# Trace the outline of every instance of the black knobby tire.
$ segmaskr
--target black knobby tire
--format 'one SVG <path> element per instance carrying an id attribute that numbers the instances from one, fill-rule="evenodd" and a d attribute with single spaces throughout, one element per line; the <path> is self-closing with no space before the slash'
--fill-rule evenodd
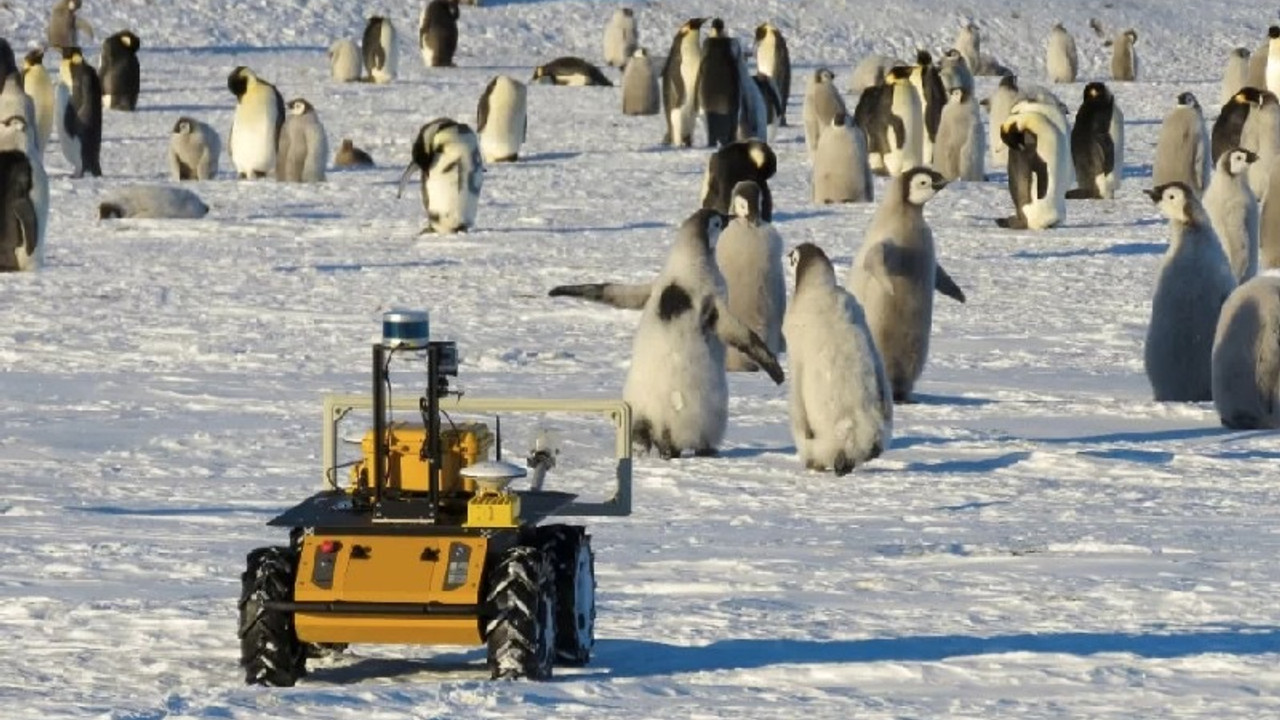
<path id="1" fill-rule="evenodd" d="M 556 654 L 558 663 L 567 666 L 582 666 L 588 664 L 595 639 L 594 628 L 596 615 L 595 598 L 594 555 L 590 546 L 590 537 L 582 526 L 562 525 L 551 525 L 538 528 L 539 544 L 550 558 L 555 572 L 557 605 L 556 624 Z"/>
<path id="2" fill-rule="evenodd" d="M 555 652 L 555 580 L 550 558 L 537 548 L 526 546 L 515 546 L 502 555 L 490 573 L 486 601 L 489 611 L 484 627 L 488 654 L 488 665 L 494 679 L 523 679 L 542 680 L 551 678 Z"/>
<path id="3" fill-rule="evenodd" d="M 242 575 L 242 590 L 239 602 L 239 634 L 241 649 L 240 665 L 245 669 L 246 683 L 284 687 L 292 686 L 305 672 L 306 650 L 297 637 L 292 613 L 267 610 L 263 605 L 269 601 L 292 601 L 297 568 L 297 551 L 283 547 L 257 548 L 248 554 L 246 571 Z"/>

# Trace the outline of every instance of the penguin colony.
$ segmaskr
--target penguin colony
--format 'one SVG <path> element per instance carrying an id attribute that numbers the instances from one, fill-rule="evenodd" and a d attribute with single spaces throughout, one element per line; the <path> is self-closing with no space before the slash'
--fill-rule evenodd
<path id="1" fill-rule="evenodd" d="M 981 49 L 979 25 L 964 23 L 952 48 L 917 51 L 913 63 L 875 54 L 858 63 L 849 85 L 857 97 L 846 101 L 833 70 L 822 66 L 810 72 L 802 98 L 803 131 L 815 205 L 874 201 L 877 174 L 883 194 L 841 282 L 828 250 L 811 241 L 787 250 L 767 183 L 780 167 L 770 141 L 787 121 L 794 79 L 784 23 L 732 28 L 720 18 L 692 17 L 675 29 L 662 60 L 640 44 L 642 17 L 632 8 L 616 8 L 604 24 L 601 63 L 568 54 L 535 67 L 529 83 L 585 87 L 621 86 L 622 115 L 663 117 L 662 145 L 692 149 L 700 127 L 708 152 L 698 209 L 680 219 L 665 265 L 646 283 L 601 282 L 556 286 L 549 294 L 640 311 L 623 396 L 634 407 L 634 443 L 665 458 L 716 455 L 729 428 L 727 372 L 760 372 L 788 387 L 790 423 L 799 461 L 807 468 L 843 475 L 891 450 L 894 403 L 910 403 L 928 362 L 935 293 L 963 303 L 967 295 L 941 264 L 947 239 L 934 237 L 925 207 L 950 182 L 986 183 L 986 165 L 1003 166 L 1013 212 L 990 223 L 991 230 L 1048 231 L 1068 221 L 1068 200 L 1114 201 L 1125 176 L 1123 86 L 1090 81 L 1073 117 L 1056 93 L 1018 77 Z M 1268 270 L 1280 264 L 1280 174 L 1270 171 L 1280 150 L 1280 50 L 1230 51 L 1222 86 L 1224 107 L 1210 129 L 1198 99 L 1185 91 L 1173 99 L 1160 131 L 1149 195 L 1168 222 L 1170 243 L 1155 282 L 1143 365 L 1157 401 L 1213 401 L 1228 428 L 1280 427 L 1280 279 Z M 32 50 L 19 67 L 6 40 L 0 54 L 0 271 L 36 270 L 43 258 L 48 220 L 48 179 L 41 154 L 55 133 L 74 177 L 101 176 L 103 109 L 133 111 L 146 91 L 138 56 L 143 41 L 127 29 L 106 37 L 97 69 L 78 43 L 93 36 L 78 0 L 58 0 L 51 11 L 47 44 L 63 57 L 57 74 L 46 72 L 44 50 Z M 224 146 L 238 179 L 309 183 L 330 181 L 326 170 L 375 167 L 371 156 L 344 137 L 332 161 L 320 108 L 304 97 L 288 101 L 271 81 L 242 65 L 226 76 L 235 114 L 225 137 L 199 117 L 176 117 L 168 146 L 168 174 L 173 181 L 216 181 Z M 527 83 L 499 74 L 480 92 L 474 127 L 449 117 L 429 119 L 408 139 L 402 185 L 418 171 L 425 233 L 457 233 L 477 226 L 488 166 L 520 162 L 531 116 Z M 391 84 L 398 80 L 396 29 L 390 17 L 369 17 L 359 41 L 339 37 L 327 51 L 331 81 Z M 185 188 L 143 185 L 118 189 L 99 206 L 101 218 L 199 218 L 210 208 Z M 419 47 L 428 72 L 466 61 L 458 0 L 429 0 L 418 15 Z M 1070 30 L 1058 23 L 1047 29 L 1045 79 L 1056 84 L 1080 81 L 1080 55 Z M 1137 32 L 1129 28 L 1111 38 L 1110 80 L 1121 83 L 1138 79 Z M 978 102 L 974 77 L 1001 75 L 993 95 Z M 1272 27 L 1268 44 L 1280 49 L 1280 28 Z M 795 277 L 788 302 L 784 261 Z"/>

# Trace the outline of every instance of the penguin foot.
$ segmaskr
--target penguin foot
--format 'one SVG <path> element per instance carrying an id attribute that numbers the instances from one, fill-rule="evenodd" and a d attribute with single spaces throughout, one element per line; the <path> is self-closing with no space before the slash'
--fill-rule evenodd
<path id="1" fill-rule="evenodd" d="M 857 465 L 841 450 L 836 456 L 833 462 L 833 470 L 836 476 L 841 477 L 850 473 Z"/>
<path id="2" fill-rule="evenodd" d="M 1095 191 L 1088 188 L 1075 188 L 1067 191 L 1065 195 L 1065 199 L 1100 199 L 1100 195 Z"/>
<path id="3" fill-rule="evenodd" d="M 702 448 L 694 451 L 695 457 L 705 458 L 718 456 L 718 450 L 715 448 Z"/>

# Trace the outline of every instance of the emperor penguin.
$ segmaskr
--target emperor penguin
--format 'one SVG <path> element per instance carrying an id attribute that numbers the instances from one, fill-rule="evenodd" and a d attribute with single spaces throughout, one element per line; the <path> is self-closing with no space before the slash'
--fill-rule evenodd
<path id="1" fill-rule="evenodd" d="M 770 22 L 765 22 L 755 28 L 756 56 L 756 63 L 759 73 L 769 78 L 776 89 L 781 108 L 778 121 L 781 126 L 786 126 L 786 112 L 790 96 L 792 72 L 788 46 L 782 32 Z"/>
<path id="2" fill-rule="evenodd" d="M 457 22 L 460 16 L 457 0 L 430 0 L 420 13 L 419 22 L 419 46 L 425 67 L 454 67 L 454 56 L 456 52 L 458 37 L 458 29 Z"/>
<path id="3" fill-rule="evenodd" d="M 140 39 L 131 31 L 126 30 L 114 34 L 105 39 L 103 43 L 100 64 L 100 73 L 103 95 L 103 104 L 106 108 L 125 111 L 135 111 L 140 88 L 140 66 L 137 55 L 140 45 Z"/>
<path id="4" fill-rule="evenodd" d="M 527 138 L 527 88 L 522 82 L 505 75 L 499 75 L 491 79 L 480 98 L 477 110 L 477 125 L 476 130 L 479 134 L 482 155 L 484 163 L 513 162 L 518 159 L 520 148 Z"/>
<path id="5" fill-rule="evenodd" d="M 848 114 L 844 101 L 835 85 L 833 72 L 824 67 L 815 70 L 806 88 L 803 106 L 804 134 L 805 143 L 811 158 L 816 150 L 821 132 L 831 125 L 832 119 L 838 114 Z"/>
<path id="6" fill-rule="evenodd" d="M 622 79 L 623 113 L 627 115 L 655 115 L 661 113 L 658 77 L 654 70 L 650 56 L 645 48 L 637 48 L 626 65 Z"/>
<path id="7" fill-rule="evenodd" d="M 1249 49 L 1244 47 L 1237 47 L 1230 51 L 1223 77 L 1220 93 L 1220 104 L 1226 104 L 1235 93 L 1248 85 L 1250 53 Z"/>
<path id="8" fill-rule="evenodd" d="M 926 167 L 914 167 L 889 180 L 884 199 L 874 214 L 846 279 L 846 285 L 866 310 L 868 324 L 882 357 L 895 402 L 910 402 L 912 391 L 925 366 L 929 346 L 935 289 L 961 302 L 965 295 L 937 262 L 933 233 L 923 214 L 923 206 L 948 183 L 936 172 Z"/>
<path id="9" fill-rule="evenodd" d="M 979 29 L 973 22 L 966 22 L 958 31 L 953 47 L 964 59 L 969 69 L 975 73 L 980 72 L 983 64 L 981 50 L 981 38 Z"/>
<path id="10" fill-rule="evenodd" d="M 1001 140 L 1008 148 L 1008 186 L 1015 210 L 1014 216 L 997 219 L 997 226 L 1013 229 L 1045 229 L 1058 226 L 1066 217 L 1066 192 L 1071 183 L 1071 162 L 1067 137 L 1050 110 L 1042 110 L 1043 105 L 1019 103 L 1001 126 Z"/>
<path id="11" fill-rule="evenodd" d="M 466 231 L 474 226 L 484 175 L 484 166 L 478 138 L 471 127 L 448 118 L 437 118 L 420 127 L 412 149 L 412 158 L 400 181 L 401 191 L 406 180 L 416 167 L 421 173 L 421 203 L 427 215 L 427 227 L 422 231 L 446 234 Z"/>
<path id="12" fill-rule="evenodd" d="M 1177 103 L 1164 117 L 1157 140 L 1152 176 L 1154 184 L 1159 185 L 1179 181 L 1189 186 L 1198 196 L 1202 195 L 1209 182 L 1213 167 L 1210 158 L 1209 138 L 1201 107 L 1193 92 L 1183 92 L 1177 96 Z"/>
<path id="13" fill-rule="evenodd" d="M 328 51 L 328 55 L 330 62 L 330 74 L 333 81 L 346 83 L 359 81 L 363 72 L 361 51 L 357 43 L 349 38 L 344 38 L 334 41 Z"/>
<path id="14" fill-rule="evenodd" d="M 1255 87 L 1244 87 L 1234 94 L 1221 109 L 1218 117 L 1214 122 L 1211 133 L 1211 162 L 1216 164 L 1221 155 L 1233 148 L 1241 146 L 1245 127 L 1249 117 L 1255 109 L 1261 107 L 1263 100 L 1262 91 Z"/>
<path id="15" fill-rule="evenodd" d="M 783 108 L 779 92 L 771 79 L 763 74 L 758 73 L 751 77 L 760 98 L 764 105 L 766 129 L 766 141 L 773 142 L 776 137 L 777 129 L 782 118 Z"/>
<path id="16" fill-rule="evenodd" d="M 960 180 L 980 182 L 985 180 L 985 136 L 980 111 L 969 90 L 957 86 L 951 92 L 949 101 L 943 110 L 935 142 L 933 167 L 948 181 Z"/>
<path id="17" fill-rule="evenodd" d="M 1238 284 L 1257 274 L 1259 258 L 1259 207 L 1248 181 L 1248 168 L 1259 158 L 1252 152 L 1241 147 L 1224 154 L 1219 160 L 1210 183 L 1203 196 L 1202 204 L 1210 220 L 1212 228 L 1226 253 L 1233 276 Z"/>
<path id="18" fill-rule="evenodd" d="M 43 239 L 45 228 L 41 223 L 32 161 L 24 151 L 14 149 L 0 151 L 0 272 L 27 271 L 38 269 L 43 251 Z M 9 120 L 25 125 L 25 118 L 16 117 Z"/>
<path id="19" fill-rule="evenodd" d="M 1265 89 L 1275 95 L 1280 95 L 1280 26 L 1272 25 L 1268 31 L 1268 48 L 1265 72 Z"/>
<path id="20" fill-rule="evenodd" d="M 715 455 L 723 439 L 728 420 L 728 390 L 725 363 L 725 345 L 735 347 L 758 365 L 779 385 L 783 380 L 783 371 L 763 340 L 732 314 L 720 292 L 713 248 L 725 224 L 724 215 L 714 210 L 700 209 L 683 221 L 666 262 L 644 306 L 632 346 L 632 357 L 622 396 L 633 410 L 633 441 L 646 452 L 655 447 L 662 458 L 677 458 L 687 449 L 700 456 Z"/>
<path id="21" fill-rule="evenodd" d="M 278 144 L 276 175 L 277 181 L 290 182 L 324 182 L 326 178 L 326 165 L 329 153 L 329 145 L 326 131 L 313 105 L 303 98 L 295 98 L 288 103 L 284 122 Z"/>
<path id="22" fill-rule="evenodd" d="M 61 51 L 63 56 L 60 71 L 61 78 L 69 89 L 68 105 L 59 122 L 59 135 L 62 152 L 73 168 L 72 178 L 82 177 L 86 172 L 96 177 L 101 177 L 100 155 L 102 131 L 102 97 L 101 86 L 97 72 L 84 58 L 79 47 L 63 47 Z"/>
<path id="23" fill-rule="evenodd" d="M 861 94 L 871 88 L 885 85 L 887 73 L 893 68 L 901 64 L 897 59 L 879 54 L 873 54 L 863 58 L 855 67 L 851 75 L 850 86 L 850 91 L 855 94 Z"/>
<path id="24" fill-rule="evenodd" d="M 1227 428 L 1243 430 L 1280 428 L 1280 273 L 1269 272 L 1252 279 L 1236 288 L 1223 306 L 1217 323 L 1211 355 L 1211 384 L 1213 401 L 1222 423 Z"/>
<path id="25" fill-rule="evenodd" d="M 383 16 L 372 16 L 367 21 L 361 44 L 364 67 L 369 70 L 371 80 L 376 83 L 383 84 L 392 82 L 397 77 L 398 53 L 396 31 L 391 19 Z"/>
<path id="26" fill-rule="evenodd" d="M 1008 147 L 1001 141 L 1001 127 L 1009 115 L 1012 108 L 1019 98 L 1018 77 L 1010 75 L 1002 77 L 992 95 L 980 103 L 987 108 L 989 116 L 987 128 L 988 136 L 988 144 L 993 165 L 1004 165 L 1008 160 Z"/>
<path id="27" fill-rule="evenodd" d="M 178 181 L 189 180 L 207 180 L 214 179 L 218 173 L 222 144 L 218 133 L 209 125 L 193 118 L 182 116 L 175 124 L 171 133 L 168 157 L 171 178 Z"/>
<path id="28" fill-rule="evenodd" d="M 1103 82 L 1091 82 L 1084 88 L 1082 104 L 1077 112 L 1071 132 L 1071 155 L 1079 187 L 1068 191 L 1066 197 L 1070 199 L 1112 199 L 1121 183 L 1123 173 L 1124 151 L 1123 114 L 1109 88 Z"/>
<path id="29" fill-rule="evenodd" d="M 283 98 L 275 86 L 259 77 L 247 67 L 239 66 L 228 75 L 228 88 L 237 100 L 228 140 L 230 156 L 240 179 L 262 178 L 275 171 L 278 143 L 286 112 Z"/>
<path id="30" fill-rule="evenodd" d="M 47 30 L 47 47 L 58 49 L 80 46 L 79 37 L 79 31 L 84 30 L 89 39 L 93 39 L 93 28 L 86 20 L 79 18 L 77 14 L 81 8 L 81 0 L 57 0 L 52 7 L 49 24 Z"/>
<path id="31" fill-rule="evenodd" d="M 703 182 L 701 206 L 725 214 L 731 212 L 733 188 L 740 182 L 750 180 L 760 188 L 759 216 L 768 223 L 772 221 L 772 196 L 767 182 L 777 171 L 777 158 L 773 150 L 766 142 L 759 140 L 735 141 L 716 151 L 709 158 Z"/>
<path id="32" fill-rule="evenodd" d="M 12 182 L 26 184 L 21 178 L 29 174 L 31 186 L 25 193 L 34 209 L 35 226 L 38 232 L 35 236 L 35 255 L 28 253 L 19 263 L 24 269 L 33 269 L 41 264 L 43 255 L 49 215 L 50 195 L 48 176 L 43 163 L 42 155 L 37 146 L 37 130 L 22 113 L 9 109 L 0 113 L 0 152 L 12 151 L 25 156 L 28 170 L 20 171 L 21 162 L 13 159 L 16 169 Z M 24 220 L 23 227 L 30 227 Z"/>
<path id="33" fill-rule="evenodd" d="M 911 85 L 920 96 L 923 125 L 922 144 L 922 162 L 931 163 L 933 158 L 933 148 L 942 111 L 947 101 L 947 95 L 942 82 L 939 71 L 928 51 L 920 50 L 917 54 L 917 63 L 911 69 Z"/>
<path id="34" fill-rule="evenodd" d="M 613 84 L 598 67 L 581 58 L 572 56 L 563 56 L 535 68 L 531 81 L 541 83 L 547 83 L 566 86 L 612 86 Z"/>
<path id="35" fill-rule="evenodd" d="M 832 265 L 822 248 L 806 241 L 788 253 L 788 263 L 795 271 L 795 291 L 782 325 L 788 348 L 789 410 L 793 438 L 801 461 L 810 470 L 833 470 L 839 477 L 882 454 L 890 446 L 893 420 L 892 388 L 865 312 L 855 296 L 839 285 Z"/>
<path id="36" fill-rule="evenodd" d="M 959 88 L 966 90 L 971 97 L 973 95 L 975 86 L 973 74 L 964 57 L 953 48 L 946 51 L 939 63 L 939 76 L 948 99 L 952 90 Z"/>
<path id="37" fill-rule="evenodd" d="M 1177 182 L 1156 187 L 1148 193 L 1170 222 L 1170 243 L 1161 262 L 1153 297 L 1151 315 L 1144 346 L 1144 365 L 1156 402 L 1199 402 L 1212 400 L 1211 359 L 1214 334 L 1222 306 L 1236 286 L 1228 259 L 1204 209 L 1188 186 Z"/>
<path id="38" fill-rule="evenodd" d="M 1261 204 L 1259 246 L 1259 266 L 1262 271 L 1280 268 L 1280 157 L 1273 158 L 1268 190 Z"/>
<path id="39" fill-rule="evenodd" d="M 1050 82 L 1057 83 L 1076 83 L 1079 63 L 1078 54 L 1074 38 L 1066 28 L 1059 22 L 1054 24 L 1050 31 L 1046 51 L 1046 68 Z"/>
<path id="40" fill-rule="evenodd" d="M 200 219 L 208 213 L 209 208 L 194 192 L 183 188 L 160 185 L 137 185 L 116 190 L 99 205 L 99 220 L 128 218 L 147 219 Z"/>
<path id="41" fill-rule="evenodd" d="M 728 36 L 722 18 L 713 18 L 708 38 L 703 43 L 701 63 L 695 84 L 698 104 L 704 116 L 708 147 L 721 147 L 735 140 L 742 99 L 743 79 L 740 75 L 740 64 L 735 52 L 733 39 Z"/>
<path id="42" fill-rule="evenodd" d="M 334 158 L 334 167 L 341 169 L 362 169 L 375 167 L 375 162 L 369 153 L 362 149 L 355 146 L 350 138 L 343 138 Z"/>
<path id="43" fill-rule="evenodd" d="M 697 108 L 696 82 L 701 64 L 700 29 L 706 18 L 691 18 L 680 27 L 673 39 L 662 73 L 662 88 L 663 110 L 666 121 L 664 144 L 691 147 Z"/>
<path id="44" fill-rule="evenodd" d="M 1249 114 L 1242 129 L 1240 145 L 1257 154 L 1257 160 L 1248 168 L 1249 184 L 1255 196 L 1265 200 L 1273 158 L 1280 154 L 1280 103 L 1275 95 L 1268 91 L 1262 93 L 1258 104 Z"/>
<path id="45" fill-rule="evenodd" d="M 15 72 L 19 69 L 16 61 L 16 56 L 11 45 L 5 37 L 0 37 L 0 76 L 7 76 Z"/>
<path id="46" fill-rule="evenodd" d="M 844 113 L 838 113 L 831 121 L 831 126 L 821 133 L 813 160 L 813 201 L 818 204 L 872 202 L 874 189 L 868 158 L 867 145 L 863 132 Z"/>
<path id="47" fill-rule="evenodd" d="M 887 77 L 888 103 L 882 102 L 887 149 L 883 157 L 884 167 L 890 176 L 896 176 L 925 162 L 924 143 L 926 132 L 920 96 L 911 83 L 912 67 L 898 66 L 891 70 Z"/>
<path id="48" fill-rule="evenodd" d="M 1244 87 L 1252 87 L 1261 90 L 1266 89 L 1266 70 L 1269 63 L 1269 52 L 1270 48 L 1269 39 L 1260 44 L 1251 54 L 1249 59 L 1247 80 Z"/>
<path id="49" fill-rule="evenodd" d="M 607 65 L 619 68 L 623 68 L 638 47 L 638 30 L 634 11 L 628 7 L 620 7 L 615 10 L 606 26 L 603 39 L 603 56 Z"/>
<path id="50" fill-rule="evenodd" d="M 1139 62 L 1136 50 L 1137 34 L 1134 29 L 1128 29 L 1116 35 L 1112 43 L 1112 54 L 1111 63 L 1112 79 L 1116 81 L 1136 81 L 1139 71 Z"/>
<path id="51" fill-rule="evenodd" d="M 766 94 L 761 89 L 767 85 L 771 88 L 772 84 L 767 77 L 760 76 L 766 85 L 760 84 L 748 68 L 746 54 L 738 38 L 731 38 L 731 45 L 737 66 L 737 75 L 739 79 L 739 109 L 737 114 L 734 140 L 760 139 L 768 141 L 773 139 L 777 129 L 770 119 L 772 115 L 776 120 L 777 114 L 771 111 L 769 103 L 776 102 L 776 96 L 766 101 Z"/>
<path id="52" fill-rule="evenodd" d="M 724 280 L 729 311 L 762 340 L 770 352 L 776 355 L 784 350 L 781 326 L 786 307 L 786 287 L 782 263 L 783 241 L 775 228 L 760 216 L 761 189 L 753 181 L 743 181 L 734 186 L 732 193 L 732 214 L 714 247 L 716 264 Z M 754 372 L 760 368 L 756 363 L 735 348 L 729 347 L 726 359 L 726 370 Z"/>
<path id="53" fill-rule="evenodd" d="M 42 153 L 48 145 L 59 109 L 65 110 L 68 99 L 65 87 L 54 81 L 43 65 L 44 49 L 33 49 L 24 57 L 22 72 L 22 87 L 33 103 L 35 112 L 37 147 Z"/>

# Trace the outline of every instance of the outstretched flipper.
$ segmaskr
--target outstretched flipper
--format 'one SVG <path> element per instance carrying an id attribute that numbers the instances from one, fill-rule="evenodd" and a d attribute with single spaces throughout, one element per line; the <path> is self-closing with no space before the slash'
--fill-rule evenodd
<path id="1" fill-rule="evenodd" d="M 935 289 L 942 294 L 955 300 L 961 303 L 965 303 L 966 298 L 964 293 L 944 269 L 941 265 L 936 265 L 935 280 Z"/>
<path id="2" fill-rule="evenodd" d="M 774 355 L 759 336 L 729 312 L 728 306 L 722 298 L 716 297 L 714 302 L 706 305 L 703 313 L 704 327 L 713 332 L 726 344 L 737 349 L 762 368 L 776 384 L 781 384 L 784 379 L 783 371 Z"/>
<path id="3" fill-rule="evenodd" d="M 564 285 L 553 287 L 549 293 L 550 297 L 575 297 L 590 301 L 608 305 L 621 309 L 638 310 L 643 309 L 652 292 L 651 284 L 596 283 L 592 284 Z"/>

